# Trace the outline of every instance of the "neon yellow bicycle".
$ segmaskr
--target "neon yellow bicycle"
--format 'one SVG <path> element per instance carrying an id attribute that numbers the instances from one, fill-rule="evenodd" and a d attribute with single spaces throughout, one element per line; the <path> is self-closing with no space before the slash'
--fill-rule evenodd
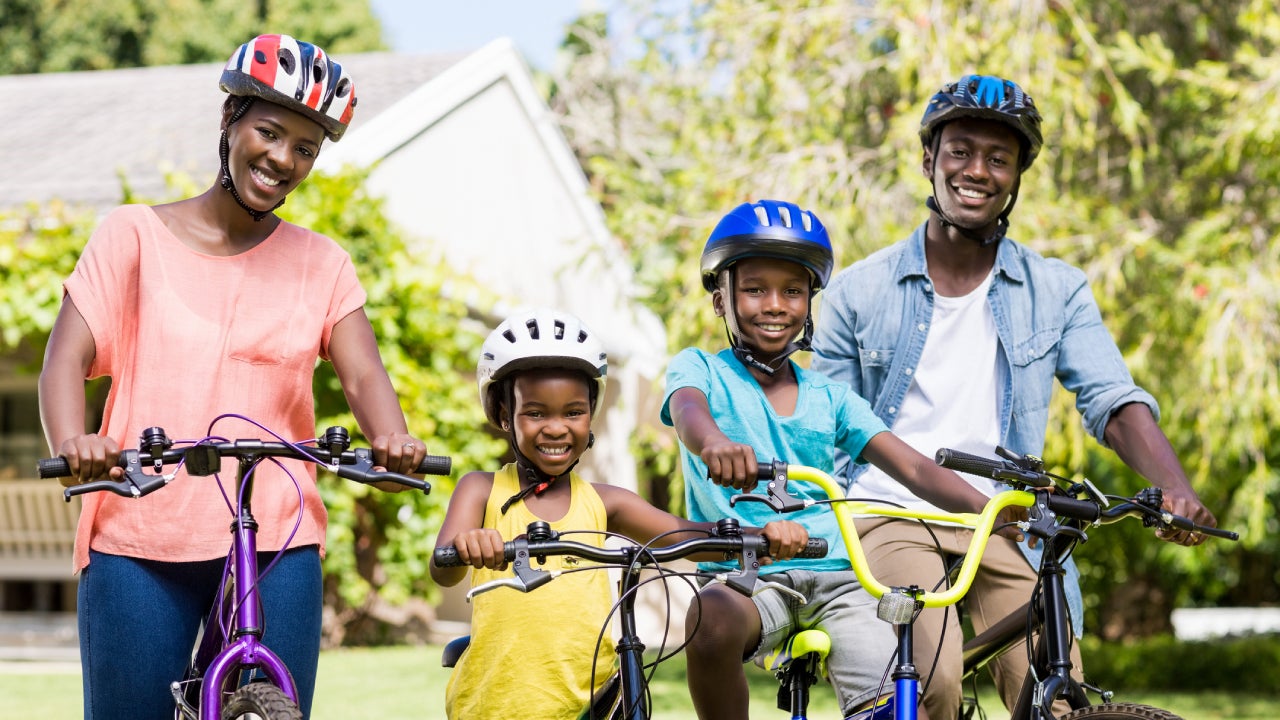
<path id="1" fill-rule="evenodd" d="M 853 569 L 863 586 L 880 601 L 878 616 L 893 625 L 898 638 L 898 655 L 892 671 L 894 690 L 871 707 L 852 716 L 848 720 L 915 720 L 920 676 L 912 658 L 912 626 L 919 609 L 953 606 L 966 595 L 977 573 L 988 540 L 1005 507 L 1026 508 L 1027 519 L 1018 526 L 1046 544 L 1038 574 L 1041 590 L 1026 606 L 964 646 L 964 677 L 967 681 L 986 664 L 1025 638 L 1032 649 L 1032 664 L 1010 717 L 1014 720 L 1057 720 L 1050 707 L 1059 699 L 1065 699 L 1072 709 L 1062 720 L 1179 720 L 1175 714 L 1146 705 L 1110 702 L 1113 694 L 1074 679 L 1071 674 L 1070 631 L 1062 564 L 1077 544 L 1088 539 L 1085 529 L 1135 516 L 1147 527 L 1180 529 L 1237 541 L 1238 533 L 1202 526 L 1162 509 L 1162 490 L 1148 487 L 1133 497 L 1105 496 L 1089 480 L 1073 481 L 1044 471 L 1041 460 L 997 448 L 1002 460 L 979 457 L 947 449 L 938 450 L 936 460 L 940 466 L 1009 483 L 1012 489 L 994 495 L 980 514 L 923 512 L 845 498 L 839 483 L 821 470 L 777 462 L 759 463 L 762 476 L 768 471 L 767 494 L 741 494 L 732 501 L 762 501 L 782 514 L 816 504 L 828 504 L 835 513 Z M 974 536 L 949 588 L 941 591 L 886 586 L 873 577 L 854 524 L 854 516 L 874 516 L 947 523 L 973 529 Z M 766 656 L 762 664 L 780 680 L 779 708 L 790 712 L 793 720 L 806 720 L 810 687 L 823 675 L 822 666 L 831 642 L 823 630 L 806 629 L 794 634 Z M 790 495 L 788 484 L 795 481 L 816 483 L 827 495 L 826 501 L 803 500 Z M 1085 691 L 1098 692 L 1102 702 L 1093 705 Z"/>

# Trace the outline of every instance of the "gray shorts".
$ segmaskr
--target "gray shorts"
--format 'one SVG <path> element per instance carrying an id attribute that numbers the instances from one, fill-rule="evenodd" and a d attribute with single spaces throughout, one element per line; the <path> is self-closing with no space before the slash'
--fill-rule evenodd
<path id="1" fill-rule="evenodd" d="M 827 661 L 828 680 L 835 689 L 842 709 L 846 714 L 875 696 L 894 658 L 896 639 L 892 626 L 876 617 L 878 601 L 863 588 L 852 571 L 814 571 L 792 569 L 758 578 L 753 601 L 761 617 L 761 643 L 750 659 L 767 653 L 793 633 L 802 629 L 817 628 L 824 630 L 833 642 Z M 772 582 L 787 586 L 803 594 L 809 602 L 802 604 L 789 594 L 769 589 L 761 590 L 762 582 Z M 893 692 L 893 681 L 886 679 L 882 691 L 887 694 Z"/>

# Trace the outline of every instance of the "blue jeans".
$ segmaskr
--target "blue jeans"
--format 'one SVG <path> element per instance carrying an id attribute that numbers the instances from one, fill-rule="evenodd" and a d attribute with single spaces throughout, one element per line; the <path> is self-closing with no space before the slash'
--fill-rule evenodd
<path id="1" fill-rule="evenodd" d="M 159 562 L 90 551 L 90 564 L 83 570 L 78 589 L 78 625 L 83 678 L 84 720 L 173 720 L 175 703 L 169 690 L 170 683 L 183 678 L 203 618 L 213 604 L 226 559 L 181 563 Z M 266 626 L 263 642 L 283 660 L 296 682 L 303 716 L 309 717 L 319 653 L 322 604 L 321 565 L 317 546 L 290 549 L 260 583 Z M 272 552 L 259 552 L 260 572 L 276 554 Z"/>

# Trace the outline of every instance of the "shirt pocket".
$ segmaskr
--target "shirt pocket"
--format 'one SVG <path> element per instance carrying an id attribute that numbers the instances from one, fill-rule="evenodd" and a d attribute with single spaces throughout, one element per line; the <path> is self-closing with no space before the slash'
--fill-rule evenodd
<path id="1" fill-rule="evenodd" d="M 277 301 L 273 306 L 259 306 L 242 314 L 233 323 L 228 340 L 229 357 L 234 360 L 253 365 L 280 365 L 313 362 L 318 352 L 318 333 L 309 333 L 306 326 L 310 323 L 309 314 L 298 308 L 287 307 Z M 306 341 L 309 335 L 312 342 Z"/>
<path id="2" fill-rule="evenodd" d="M 1018 415 L 1044 410 L 1050 403 L 1056 370 L 1061 332 L 1057 327 L 1038 331 L 1013 347 L 1009 354 L 1013 374 L 1014 404 Z"/>

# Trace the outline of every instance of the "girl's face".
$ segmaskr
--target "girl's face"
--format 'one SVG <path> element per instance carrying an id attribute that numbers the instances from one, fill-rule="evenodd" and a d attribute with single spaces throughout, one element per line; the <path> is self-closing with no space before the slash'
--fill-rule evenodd
<path id="1" fill-rule="evenodd" d="M 732 302 L 741 342 L 759 354 L 761 360 L 772 359 L 784 352 L 788 345 L 803 332 L 809 309 L 811 276 L 808 271 L 798 263 L 769 258 L 748 258 L 735 263 L 732 274 L 734 285 L 730 298 L 721 288 L 714 292 L 713 301 L 717 316 L 723 316 L 726 311 L 725 302 Z"/>
<path id="2" fill-rule="evenodd" d="M 515 435 L 517 446 L 522 453 L 548 475 L 562 475 L 585 452 L 589 439 L 591 415 L 590 393 L 587 379 L 579 372 L 550 368 L 522 372 L 515 379 L 513 384 Z"/>
<path id="3" fill-rule="evenodd" d="M 246 204 L 258 210 L 271 210 L 305 179 L 313 167 L 325 135 L 320 125 L 300 114 L 276 104 L 257 98 L 244 116 L 228 129 L 228 164 L 234 185 Z M 224 109 L 224 123 L 228 116 Z"/>

